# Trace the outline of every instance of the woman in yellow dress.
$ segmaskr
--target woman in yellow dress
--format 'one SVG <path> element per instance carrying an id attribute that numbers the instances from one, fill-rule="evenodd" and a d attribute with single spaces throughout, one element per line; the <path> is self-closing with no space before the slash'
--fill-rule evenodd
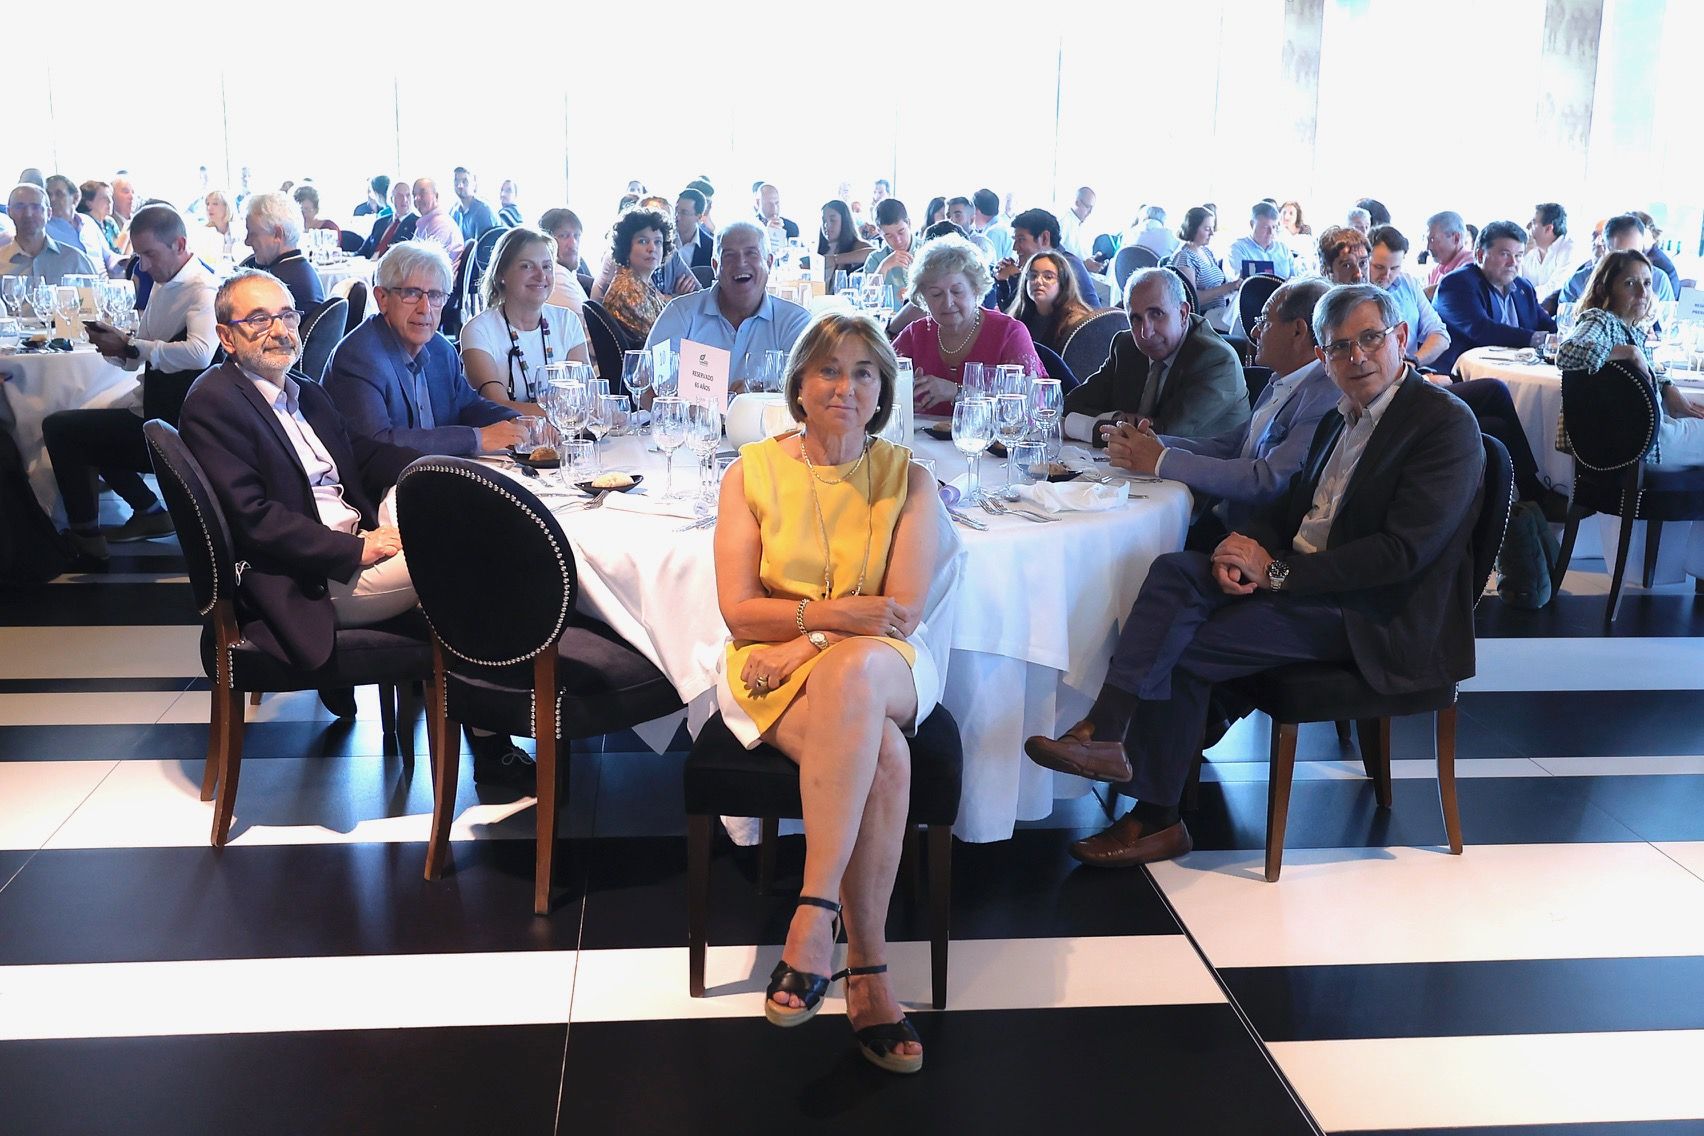
<path id="1" fill-rule="evenodd" d="M 930 713 L 940 695 L 941 675 L 920 633 L 925 599 L 943 556 L 941 506 L 932 478 L 904 449 L 869 435 L 883 426 L 892 408 L 897 359 L 878 324 L 866 317 L 830 313 L 809 326 L 790 354 L 784 391 L 793 416 L 803 429 L 745 446 L 723 481 L 715 549 L 720 609 L 732 636 L 718 698 L 727 726 L 749 747 L 768 741 L 799 764 L 806 852 L 802 894 L 766 996 L 765 1013 L 776 1025 L 798 1025 L 815 1014 L 831 981 L 846 975 L 848 1013 L 864 1057 L 890 1072 L 915 1072 L 922 1066 L 922 1047 L 886 980 L 884 927 L 901 848 L 909 797 L 909 753 L 905 735 Z M 843 913 L 848 944 L 847 970 L 831 976 L 833 915 Z"/>

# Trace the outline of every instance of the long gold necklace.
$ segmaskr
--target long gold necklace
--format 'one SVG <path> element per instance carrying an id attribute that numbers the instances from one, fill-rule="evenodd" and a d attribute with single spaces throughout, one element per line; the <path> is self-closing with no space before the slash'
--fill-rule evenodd
<path id="1" fill-rule="evenodd" d="M 817 475 L 802 435 L 800 441 L 801 454 L 811 477 L 810 489 L 824 557 L 824 570 L 822 600 L 830 599 L 832 592 L 832 555 L 825 518 L 816 486 L 818 482 L 829 485 L 842 484 L 850 480 L 862 464 L 870 449 L 870 443 L 866 437 L 864 448 L 857 462 L 840 479 L 823 479 Z M 865 496 L 868 511 L 866 543 L 858 576 L 852 595 L 861 595 L 866 576 L 873 536 L 873 474 L 867 474 Z"/>

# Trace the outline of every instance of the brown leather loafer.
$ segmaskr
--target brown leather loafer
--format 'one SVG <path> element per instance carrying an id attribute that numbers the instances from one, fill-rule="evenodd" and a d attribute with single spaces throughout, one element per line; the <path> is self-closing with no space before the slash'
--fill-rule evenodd
<path id="1" fill-rule="evenodd" d="M 1106 830 L 1072 844 L 1068 849 L 1071 855 L 1084 864 L 1099 867 L 1125 867 L 1171 859 L 1189 852 L 1193 846 L 1192 838 L 1182 821 L 1160 830 L 1144 834 L 1141 823 L 1128 813 Z"/>
<path id="2" fill-rule="evenodd" d="M 1029 759 L 1045 768 L 1090 779 L 1119 783 L 1127 781 L 1132 777 L 1132 768 L 1121 743 L 1092 740 L 1093 728 L 1087 721 L 1079 723 L 1057 740 L 1035 735 L 1026 740 L 1024 748 Z"/>

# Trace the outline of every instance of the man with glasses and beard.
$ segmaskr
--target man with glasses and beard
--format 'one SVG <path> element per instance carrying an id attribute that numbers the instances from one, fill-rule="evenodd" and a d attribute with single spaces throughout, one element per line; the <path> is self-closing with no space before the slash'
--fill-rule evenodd
<path id="1" fill-rule="evenodd" d="M 236 598 L 238 619 L 245 639 L 293 667 L 313 671 L 330 660 L 337 628 L 377 624 L 414 608 L 416 600 L 398 534 L 386 499 L 399 474 L 420 452 L 347 432 L 342 418 L 321 386 L 290 373 L 301 352 L 300 313 L 285 285 L 267 272 L 241 270 L 219 287 L 214 304 L 218 338 L 228 358 L 199 376 L 185 398 L 179 427 L 183 441 L 202 467 L 229 525 L 235 559 L 245 562 Z M 346 689 L 321 692 L 329 707 L 341 714 L 354 714 L 353 695 Z"/>

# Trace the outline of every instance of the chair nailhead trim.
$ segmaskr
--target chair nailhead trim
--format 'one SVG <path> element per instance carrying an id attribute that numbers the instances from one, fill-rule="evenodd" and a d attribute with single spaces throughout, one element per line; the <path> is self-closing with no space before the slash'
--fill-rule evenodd
<path id="1" fill-rule="evenodd" d="M 206 617 L 219 602 L 219 574 L 209 528 L 193 493 L 188 492 L 185 480 L 166 454 L 150 442 L 151 448 L 178 481 L 180 486 L 195 512 L 202 537 L 206 545 L 209 564 L 213 566 L 212 581 L 212 595 L 208 603 L 197 611 L 199 616 Z"/>

